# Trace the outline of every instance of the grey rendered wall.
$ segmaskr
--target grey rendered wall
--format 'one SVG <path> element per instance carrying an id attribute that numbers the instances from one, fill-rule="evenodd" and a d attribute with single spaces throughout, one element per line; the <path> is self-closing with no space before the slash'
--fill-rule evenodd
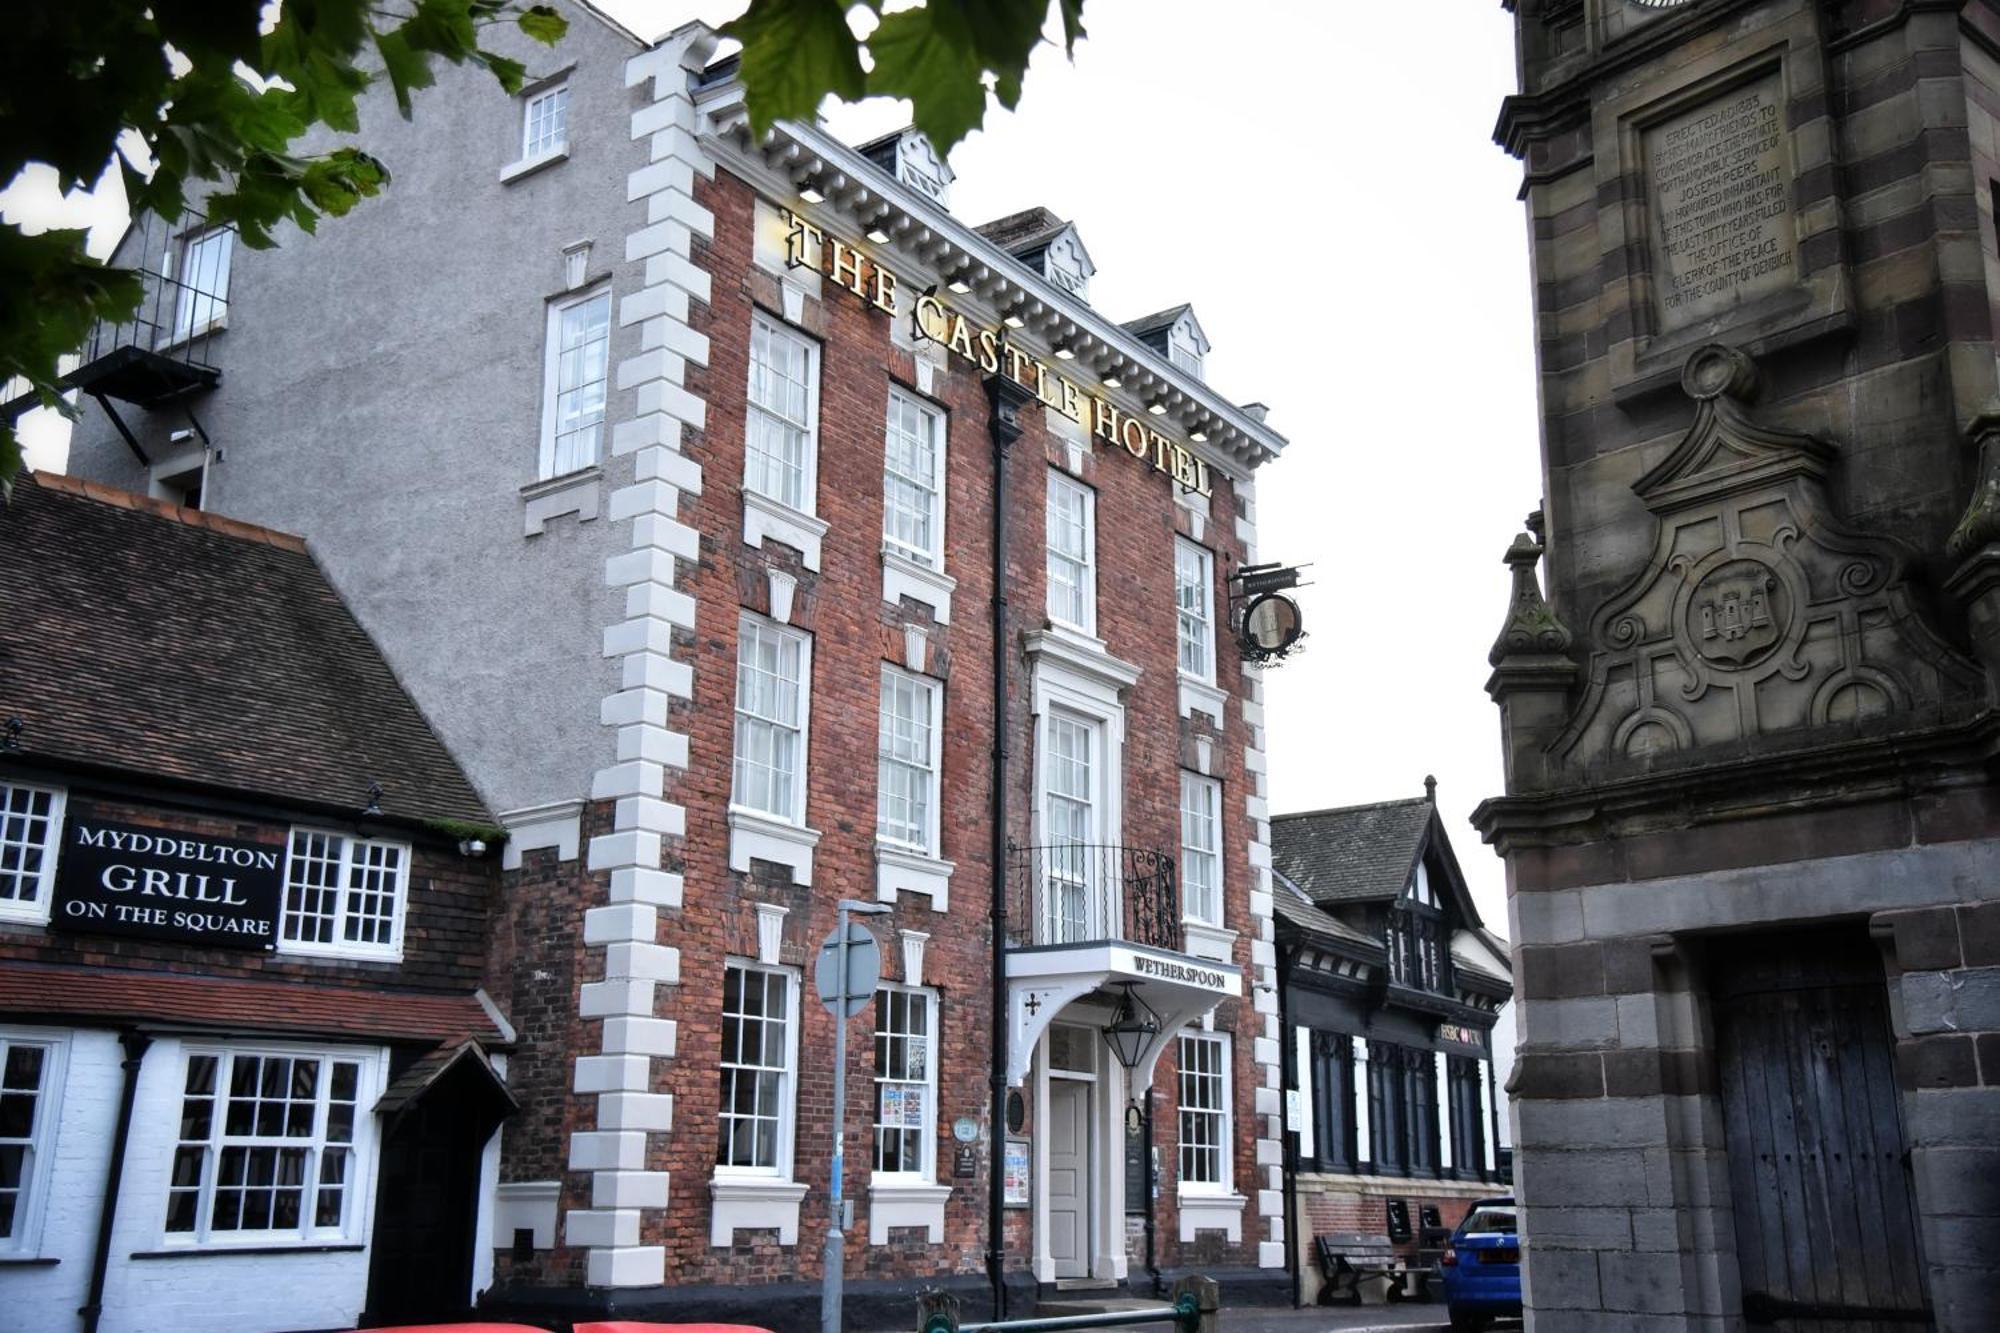
<path id="1" fill-rule="evenodd" d="M 625 234 L 644 223 L 643 206 L 625 202 L 627 172 L 645 163 L 644 143 L 631 143 L 624 62 L 641 48 L 580 9 L 567 5 L 571 32 L 554 52 L 497 29 L 488 43 L 527 62 L 530 80 L 570 65 L 569 159 L 503 185 L 499 173 L 519 156 L 520 108 L 483 69 L 443 69 L 406 124 L 386 94 L 367 99 L 358 142 L 389 164 L 394 179 L 384 194 L 307 236 L 286 228 L 275 251 L 235 246 L 226 330 L 211 340 L 224 382 L 193 404 L 223 458 L 209 473 L 206 508 L 302 535 L 496 812 L 584 797 L 612 742 L 597 719 L 599 701 L 619 686 L 601 651 L 602 626 L 616 621 L 623 596 L 605 588 L 603 558 L 614 552 L 606 520 L 561 516 L 527 538 L 522 487 L 536 480 L 546 302 L 563 291 L 561 248 L 591 240 L 590 277 L 610 276 L 620 296 L 637 286 L 636 266 L 623 263 Z M 88 402 L 69 454 L 71 473 L 143 491 L 147 477 L 109 424 Z M 165 434 L 185 421 L 175 412 L 120 408 L 155 460 L 171 452 Z M 631 481 L 629 458 L 605 458 L 606 477 L 585 489 L 598 511 L 611 488 Z M 613 329 L 611 366 L 639 351 L 637 328 Z M 629 410 L 630 393 L 612 394 L 611 421 Z"/>

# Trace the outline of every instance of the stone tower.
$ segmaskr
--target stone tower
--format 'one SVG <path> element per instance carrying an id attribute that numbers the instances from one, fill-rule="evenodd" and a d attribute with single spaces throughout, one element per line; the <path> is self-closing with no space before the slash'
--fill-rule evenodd
<path id="1" fill-rule="evenodd" d="M 1474 816 L 1507 864 L 1523 1040 L 1512 1086 L 1531 1329 L 1785 1327 L 2000 1326 L 2000 797 L 1992 778 L 2000 731 L 2000 406 L 1994 406 L 2000 11 L 1954 0 L 1517 0 L 1520 93 L 1504 104 L 1496 138 L 1523 163 L 1535 277 L 1545 500 L 1506 556 L 1516 583 L 1488 687 L 1501 712 L 1508 789 Z"/>

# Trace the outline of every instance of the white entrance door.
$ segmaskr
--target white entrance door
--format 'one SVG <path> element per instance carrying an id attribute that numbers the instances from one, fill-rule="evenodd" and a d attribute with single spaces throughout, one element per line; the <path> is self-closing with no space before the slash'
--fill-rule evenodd
<path id="1" fill-rule="evenodd" d="M 1048 1171 L 1048 1248 L 1056 1278 L 1086 1277 L 1092 1274 L 1089 1141 L 1090 1082 L 1051 1077 L 1049 1082 Z"/>

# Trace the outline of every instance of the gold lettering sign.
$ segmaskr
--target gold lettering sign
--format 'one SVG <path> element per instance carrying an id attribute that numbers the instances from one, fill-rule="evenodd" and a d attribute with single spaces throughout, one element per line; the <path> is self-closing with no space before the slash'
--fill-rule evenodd
<path id="1" fill-rule="evenodd" d="M 941 344 L 988 375 L 1002 373 L 1033 392 L 1039 401 L 1168 477 L 1185 489 L 1206 496 L 1213 494 L 1209 466 L 1191 449 L 1152 430 L 1142 418 L 1125 415 L 1114 404 L 1055 371 L 1028 352 L 1007 342 L 1004 329 L 981 326 L 928 290 L 915 298 L 910 315 L 915 336 Z M 880 310 L 893 314 L 899 284 L 893 273 L 844 241 L 830 236 L 801 216 L 788 212 L 787 262 L 790 266 L 813 269 Z"/>

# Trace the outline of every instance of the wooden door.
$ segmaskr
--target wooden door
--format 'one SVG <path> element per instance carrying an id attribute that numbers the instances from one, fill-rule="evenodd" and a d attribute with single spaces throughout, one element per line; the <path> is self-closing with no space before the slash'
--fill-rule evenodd
<path id="1" fill-rule="evenodd" d="M 1088 1277 L 1091 1270 L 1090 1234 L 1091 1230 L 1089 1140 L 1090 1083 L 1053 1077 L 1049 1081 L 1048 1157 L 1048 1248 L 1056 1278 Z"/>
<path id="2" fill-rule="evenodd" d="M 1873 945 L 1859 926 L 1749 937 L 1717 944 L 1708 960 L 1745 1315 L 1749 1324 L 1797 1333 L 1896 1333 L 1931 1325 L 1895 1079 L 1884 975 Z"/>

